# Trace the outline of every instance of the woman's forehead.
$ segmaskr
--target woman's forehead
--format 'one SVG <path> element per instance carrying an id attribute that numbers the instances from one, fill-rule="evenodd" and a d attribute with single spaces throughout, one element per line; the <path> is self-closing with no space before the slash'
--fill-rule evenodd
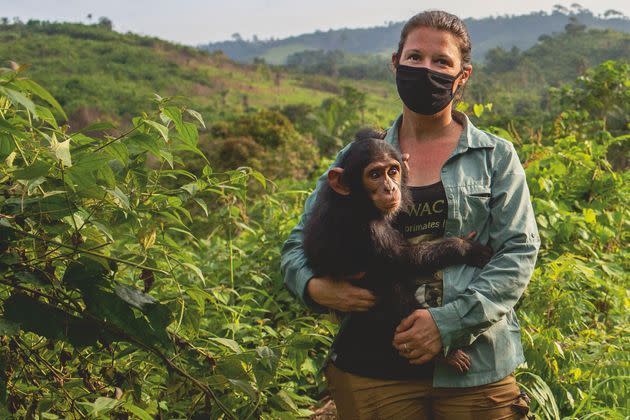
<path id="1" fill-rule="evenodd" d="M 403 51 L 411 50 L 412 49 L 427 53 L 431 53 L 435 52 L 446 53 L 450 55 L 459 55 L 459 44 L 457 38 L 449 32 L 428 27 L 420 27 L 412 30 L 408 35 L 404 45 Z"/>

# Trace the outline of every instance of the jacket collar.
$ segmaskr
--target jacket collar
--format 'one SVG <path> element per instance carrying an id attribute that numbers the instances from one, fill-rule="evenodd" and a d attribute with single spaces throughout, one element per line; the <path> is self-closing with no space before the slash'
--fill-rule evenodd
<path id="1" fill-rule="evenodd" d="M 481 148 L 494 148 L 496 141 L 489 135 L 483 131 L 475 127 L 469 119 L 464 113 L 457 111 L 453 111 L 453 118 L 462 124 L 464 128 L 461 135 L 456 149 L 456 153 L 461 153 L 470 148 L 474 149 Z M 393 145 L 398 149 L 400 148 L 398 135 L 400 126 L 402 122 L 402 112 L 394 122 L 392 126 L 388 129 L 384 140 Z"/>

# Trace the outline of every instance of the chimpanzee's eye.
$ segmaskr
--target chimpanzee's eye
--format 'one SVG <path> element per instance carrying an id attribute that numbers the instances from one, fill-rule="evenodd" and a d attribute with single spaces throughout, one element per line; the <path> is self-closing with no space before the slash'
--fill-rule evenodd
<path id="1" fill-rule="evenodd" d="M 369 173 L 369 177 L 372 179 L 377 179 L 380 175 L 380 173 L 378 171 L 374 170 Z"/>
<path id="2" fill-rule="evenodd" d="M 395 166 L 394 166 L 390 168 L 388 172 L 389 176 L 393 176 L 397 174 L 399 172 L 399 168 Z"/>

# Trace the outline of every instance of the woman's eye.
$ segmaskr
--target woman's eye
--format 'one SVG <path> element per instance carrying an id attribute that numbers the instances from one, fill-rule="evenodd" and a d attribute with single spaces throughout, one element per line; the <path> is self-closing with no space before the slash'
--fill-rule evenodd
<path id="1" fill-rule="evenodd" d="M 420 58 L 421 57 L 417 54 L 413 54 L 409 56 L 408 59 L 412 60 L 416 61 L 414 60 L 419 60 Z"/>

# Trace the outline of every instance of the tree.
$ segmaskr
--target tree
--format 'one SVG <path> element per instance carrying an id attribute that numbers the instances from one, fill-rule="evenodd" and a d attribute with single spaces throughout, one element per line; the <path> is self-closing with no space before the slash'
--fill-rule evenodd
<path id="1" fill-rule="evenodd" d="M 605 18 L 616 17 L 624 17 L 624 14 L 621 12 L 613 9 L 609 9 L 604 12 L 604 16 Z"/>
<path id="2" fill-rule="evenodd" d="M 109 18 L 105 17 L 100 17 L 98 20 L 98 24 L 99 26 L 111 31 L 113 28 L 113 23 Z"/>
<path id="3" fill-rule="evenodd" d="M 569 18 L 569 22 L 565 27 L 565 31 L 569 34 L 576 34 L 582 32 L 584 32 L 586 28 L 586 25 L 582 24 L 575 16 L 570 16 Z"/>

